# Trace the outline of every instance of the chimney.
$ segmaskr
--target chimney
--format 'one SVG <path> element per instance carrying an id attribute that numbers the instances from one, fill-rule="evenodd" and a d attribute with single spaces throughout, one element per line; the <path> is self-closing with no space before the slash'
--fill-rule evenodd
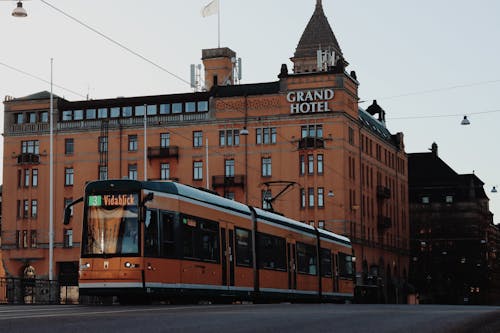
<path id="1" fill-rule="evenodd" d="M 230 85 L 234 84 L 234 66 L 236 59 L 236 53 L 228 48 L 216 48 L 214 49 L 206 49 L 202 50 L 202 59 L 205 71 L 205 86 L 206 90 L 210 90 L 214 86 Z"/>

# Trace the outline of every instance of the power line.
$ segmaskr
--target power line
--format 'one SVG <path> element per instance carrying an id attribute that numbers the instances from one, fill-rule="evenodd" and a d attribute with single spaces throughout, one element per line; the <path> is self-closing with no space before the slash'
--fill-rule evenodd
<path id="1" fill-rule="evenodd" d="M 121 43 L 106 35 L 98 30 L 94 28 L 82 21 L 67 13 L 51 4 L 47 1 L 43 0 L 39 0 L 43 3 L 72 20 L 83 26 L 89 30 L 97 34 L 110 42 L 143 60 L 183 82 L 191 86 L 191 83 L 160 65 L 147 58 L 141 54 L 133 50 Z"/>
<path id="2" fill-rule="evenodd" d="M 48 84 L 51 82 L 40 77 L 17 68 L 7 64 L 3 62 L 0 62 L 0 65 L 17 72 L 30 77 Z M 59 85 L 53 83 L 53 87 L 54 86 L 83 98 L 86 98 L 86 96 L 72 90 Z"/>
<path id="3" fill-rule="evenodd" d="M 452 114 L 432 115 L 423 115 L 415 116 L 401 117 L 387 118 L 387 120 L 397 120 L 416 119 L 437 118 L 455 117 L 459 116 L 463 116 L 465 114 L 463 113 L 459 113 L 461 114 Z M 500 108 L 495 110 L 484 111 L 476 112 L 471 112 L 465 113 L 468 117 L 470 115 L 483 114 L 500 112 Z"/>

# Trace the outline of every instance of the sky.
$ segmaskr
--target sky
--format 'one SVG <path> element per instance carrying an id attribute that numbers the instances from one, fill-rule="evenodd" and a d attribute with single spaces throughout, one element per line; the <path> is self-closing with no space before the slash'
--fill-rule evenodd
<path id="1" fill-rule="evenodd" d="M 500 194 L 490 193 L 491 187 L 500 185 L 500 158 L 497 133 L 500 125 L 500 0 L 425 0 L 415 1 L 393 0 L 323 0 L 323 8 L 349 66 L 346 71 L 356 71 L 359 83 L 360 105 L 366 109 L 374 98 L 386 112 L 387 126 L 392 133 L 404 132 L 406 153 L 427 152 L 433 142 L 438 144 L 440 157 L 459 174 L 475 173 L 484 183 L 496 224 L 500 222 Z M 105 0 L 32 0 L 22 2 L 29 15 L 25 19 L 10 16 L 16 1 L 0 0 L 0 96 L 20 97 L 45 90 L 50 91 L 51 57 L 53 62 L 54 93 L 69 100 L 112 98 L 189 92 L 190 64 L 201 64 L 201 49 L 218 47 L 218 31 L 217 16 L 201 17 L 201 9 L 211 0 Z M 314 10 L 316 0 L 220 0 L 220 44 L 233 50 L 242 58 L 243 84 L 276 81 L 282 63 L 293 69 L 290 61 L 302 33 Z M 104 38 L 102 34 L 149 60 L 145 60 Z M 470 126 L 459 125 L 465 114 L 470 121 Z M 0 125 L 3 130 L 3 103 L 0 107 Z"/>

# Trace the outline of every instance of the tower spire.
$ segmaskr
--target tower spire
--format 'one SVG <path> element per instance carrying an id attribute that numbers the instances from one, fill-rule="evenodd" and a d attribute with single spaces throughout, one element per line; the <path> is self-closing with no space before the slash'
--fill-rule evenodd
<path id="1" fill-rule="evenodd" d="M 317 0 L 316 7 L 319 8 L 317 7 L 322 7 L 322 0 Z"/>

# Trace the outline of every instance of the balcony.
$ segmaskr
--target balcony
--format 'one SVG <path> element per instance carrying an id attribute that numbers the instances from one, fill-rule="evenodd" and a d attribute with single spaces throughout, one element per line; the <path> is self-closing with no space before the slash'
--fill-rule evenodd
<path id="1" fill-rule="evenodd" d="M 380 215 L 378 215 L 377 220 L 377 226 L 379 231 L 382 231 L 391 227 L 392 226 L 392 222 L 391 218 L 386 216 Z"/>
<path id="2" fill-rule="evenodd" d="M 377 198 L 382 199 L 389 199 L 391 196 L 391 189 L 385 186 L 379 185 L 377 187 Z"/>
<path id="3" fill-rule="evenodd" d="M 148 147 L 147 155 L 149 159 L 158 158 L 164 158 L 173 157 L 178 158 L 179 152 L 179 147 L 177 146 L 169 146 L 167 147 Z"/>
<path id="4" fill-rule="evenodd" d="M 33 164 L 40 164 L 40 156 L 39 154 L 29 153 L 22 153 L 17 156 L 17 163 L 18 165 Z"/>
<path id="5" fill-rule="evenodd" d="M 245 176 L 243 175 L 226 176 L 220 175 L 215 175 L 217 176 L 212 176 L 212 186 L 214 189 L 218 187 L 228 187 L 239 186 L 243 188 L 245 184 Z"/>
<path id="6" fill-rule="evenodd" d="M 313 149 L 324 148 L 324 140 L 323 138 L 315 137 L 305 137 L 298 140 L 298 148 L 299 150 L 308 149 Z"/>

